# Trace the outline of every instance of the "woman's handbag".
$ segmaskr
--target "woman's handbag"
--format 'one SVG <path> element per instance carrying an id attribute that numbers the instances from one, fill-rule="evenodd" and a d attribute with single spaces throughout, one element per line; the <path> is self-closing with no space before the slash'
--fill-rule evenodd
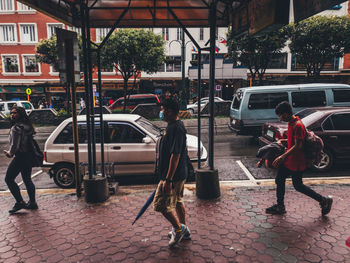
<path id="1" fill-rule="evenodd" d="M 29 140 L 30 145 L 32 154 L 32 167 L 40 167 L 43 165 L 44 155 L 42 151 L 41 151 L 39 146 L 36 140 L 32 137 Z"/>

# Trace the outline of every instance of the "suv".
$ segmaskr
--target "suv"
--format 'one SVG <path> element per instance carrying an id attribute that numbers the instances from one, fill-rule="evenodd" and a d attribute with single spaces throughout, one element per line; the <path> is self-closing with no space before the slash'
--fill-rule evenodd
<path id="1" fill-rule="evenodd" d="M 13 106 L 17 106 L 24 107 L 28 115 L 34 108 L 34 106 L 28 101 L 23 100 L 21 101 L 17 101 L 13 100 L 11 101 L 0 101 L 0 112 L 4 114 L 5 115 L 9 115 L 10 113 L 10 111 Z"/>
<path id="2" fill-rule="evenodd" d="M 324 143 L 324 154 L 320 163 L 312 168 L 320 172 L 329 170 L 337 159 L 350 159 L 350 107 L 325 107 L 323 108 L 316 108 L 306 109 L 298 114 L 305 127 L 312 131 L 322 139 Z M 283 122 L 277 122 L 273 123 L 265 123 L 262 128 L 262 135 L 259 139 L 259 145 L 265 145 L 280 139 L 286 138 L 288 124 Z"/>
<path id="3" fill-rule="evenodd" d="M 133 95 L 130 95 L 128 102 L 127 100 L 127 104 L 126 108 L 132 110 L 139 104 L 146 104 L 153 103 L 160 104 L 160 101 L 157 95 L 153 94 L 137 94 Z M 123 109 L 124 105 L 124 97 L 120 97 L 122 98 L 117 99 L 114 103 L 109 106 L 109 108 L 110 110 Z"/>
<path id="4" fill-rule="evenodd" d="M 108 165 L 108 175 L 122 177 L 128 176 L 153 174 L 155 169 L 156 149 L 156 141 L 161 134 L 162 130 L 141 116 L 134 114 L 103 114 L 104 126 L 104 159 Z M 48 172 L 50 176 L 59 187 L 64 188 L 69 188 L 74 187 L 75 183 L 74 168 L 74 152 L 72 122 L 72 117 L 63 121 L 52 133 L 48 138 L 44 147 L 44 164 L 42 168 L 43 172 Z M 79 148 L 79 160 L 83 164 L 88 162 L 87 131 L 86 118 L 85 114 L 77 116 L 78 126 Z M 187 134 L 187 145 L 189 156 L 192 162 L 197 162 L 198 137 Z M 100 127 L 99 118 L 96 118 L 95 126 L 96 134 L 96 153 L 97 163 L 101 163 Z M 200 147 L 201 159 L 203 167 L 206 166 L 207 152 L 201 142 Z"/>

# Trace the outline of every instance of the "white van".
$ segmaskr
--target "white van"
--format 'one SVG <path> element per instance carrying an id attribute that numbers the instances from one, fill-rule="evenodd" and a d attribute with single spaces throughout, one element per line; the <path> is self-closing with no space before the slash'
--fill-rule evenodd
<path id="1" fill-rule="evenodd" d="M 25 109 L 28 115 L 34 108 L 34 106 L 28 101 L 22 100 L 24 101 L 17 101 L 11 100 L 13 101 L 0 101 L 0 112 L 4 114 L 5 115 L 9 115 L 10 113 L 10 111 L 13 106 L 17 106 L 25 108 Z"/>
<path id="2" fill-rule="evenodd" d="M 293 109 L 293 114 L 305 108 L 325 106 L 350 106 L 350 85 L 332 83 L 330 84 L 313 83 L 311 84 L 279 85 L 271 86 L 261 86 L 244 88 L 238 89 L 234 95 L 230 109 L 230 119 L 229 128 L 238 134 L 259 136 L 262 125 L 266 122 L 271 122 L 278 121 L 275 111 L 275 107 L 282 101 L 289 101 Z"/>

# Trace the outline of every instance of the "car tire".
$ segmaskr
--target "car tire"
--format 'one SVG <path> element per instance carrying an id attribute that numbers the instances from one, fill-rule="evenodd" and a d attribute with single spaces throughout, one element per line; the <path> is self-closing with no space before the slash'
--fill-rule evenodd
<path id="1" fill-rule="evenodd" d="M 188 110 L 191 115 L 194 115 L 194 110 L 192 109 L 190 109 Z"/>
<path id="2" fill-rule="evenodd" d="M 324 149 L 324 153 L 320 162 L 318 165 L 313 165 L 312 169 L 319 172 L 325 172 L 329 170 L 330 170 L 334 163 L 334 154 L 330 151 L 328 149 Z"/>
<path id="3" fill-rule="evenodd" d="M 75 186 L 75 179 L 74 166 L 73 164 L 65 163 L 66 164 L 61 164 L 57 165 L 54 169 L 54 175 L 53 177 L 55 184 L 61 188 L 67 189 L 70 188 L 74 188 Z"/>

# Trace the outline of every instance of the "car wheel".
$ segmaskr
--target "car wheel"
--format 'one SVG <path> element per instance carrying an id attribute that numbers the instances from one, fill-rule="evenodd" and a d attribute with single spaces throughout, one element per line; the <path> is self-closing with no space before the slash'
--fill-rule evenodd
<path id="1" fill-rule="evenodd" d="M 334 155 L 329 150 L 325 149 L 323 155 L 319 164 L 315 165 L 313 165 L 313 169 L 320 172 L 324 172 L 329 170 L 333 165 L 334 161 Z"/>
<path id="2" fill-rule="evenodd" d="M 74 165 L 70 164 L 66 163 L 68 164 L 63 164 L 57 165 L 56 169 L 55 167 L 55 172 L 53 177 L 55 184 L 61 188 L 74 188 L 75 186 L 75 182 Z"/>
<path id="3" fill-rule="evenodd" d="M 191 115 L 194 115 L 194 110 L 192 109 L 190 109 L 188 110 Z"/>

